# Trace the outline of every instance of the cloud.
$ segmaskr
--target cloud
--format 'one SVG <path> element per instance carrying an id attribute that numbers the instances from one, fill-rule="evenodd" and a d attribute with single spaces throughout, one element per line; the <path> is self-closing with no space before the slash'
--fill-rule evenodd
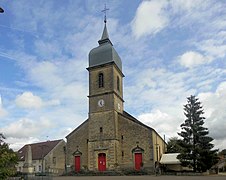
<path id="1" fill-rule="evenodd" d="M 151 1 L 143 1 L 139 6 L 137 9 L 136 14 L 131 24 L 133 33 L 137 39 L 143 36 L 156 34 L 157 33 L 167 26 L 169 20 L 166 15 L 164 9 L 167 5 L 168 4 L 167 1 L 159 0 L 155 0 Z"/>
<path id="2" fill-rule="evenodd" d="M 37 54 L 41 52 L 41 55 L 46 58 L 52 58 L 60 55 L 62 51 L 61 46 L 60 48 L 56 41 L 45 42 L 40 40 L 38 40 L 34 42 L 35 44 L 35 48 L 37 52 Z"/>
<path id="3" fill-rule="evenodd" d="M 180 124 L 184 122 L 183 105 L 186 104 L 186 97 L 193 95 L 201 96 L 200 92 L 205 92 L 199 100 L 207 99 L 207 103 L 203 101 L 205 115 L 207 119 L 205 126 L 209 128 L 211 136 L 217 140 L 220 138 L 224 138 L 226 134 L 222 133 L 222 137 L 219 136 L 226 128 L 224 124 L 226 103 L 225 103 L 226 83 L 222 83 L 217 88 L 215 92 L 212 92 L 216 82 L 221 81 L 221 78 L 225 77 L 225 70 L 220 68 L 211 67 L 207 66 L 203 71 L 203 68 L 187 69 L 185 71 L 173 72 L 172 69 L 143 67 L 142 71 L 139 70 L 132 73 L 133 77 L 127 77 L 132 83 L 126 85 L 124 91 L 125 107 L 129 108 L 128 112 L 132 112 L 133 115 L 137 116 L 139 120 L 153 128 L 162 136 L 165 134 L 167 139 L 174 136 L 177 136 L 177 132 L 180 132 Z M 216 142 L 215 146 L 220 147 L 218 143 Z M 217 123 L 215 125 L 214 123 L 216 119 Z"/>
<path id="4" fill-rule="evenodd" d="M 34 137 L 39 135 L 49 130 L 48 129 L 48 128 L 53 127 L 51 121 L 48 119 L 44 117 L 39 118 L 37 121 L 26 118 L 22 118 L 17 121 L 15 121 L 2 128 L 0 128 L 0 132 L 2 132 L 6 137 L 17 138 L 23 138 Z"/>
<path id="5" fill-rule="evenodd" d="M 189 51 L 185 53 L 178 58 L 180 64 L 185 67 L 190 68 L 203 64 L 210 62 L 210 58 L 206 57 L 201 54 L 197 52 L 191 51 Z"/>
<path id="6" fill-rule="evenodd" d="M 145 124 L 153 128 L 163 137 L 163 135 L 166 135 L 167 139 L 171 137 L 176 136 L 178 131 L 178 123 L 182 120 L 165 112 L 163 112 L 159 109 L 154 109 L 149 113 L 145 113 L 138 116 L 138 119 Z"/>
<path id="7" fill-rule="evenodd" d="M 206 118 L 206 122 L 205 120 L 206 125 L 209 129 L 210 133 L 210 135 L 214 138 L 219 142 L 219 140 L 223 140 L 226 136 L 226 130 L 225 132 L 226 126 L 225 120 L 226 118 L 226 110 L 225 112 L 226 103 L 225 98 L 226 100 L 226 82 L 221 82 L 218 86 L 215 92 L 200 93 L 198 96 L 200 101 L 202 102 L 205 114 L 204 115 Z"/>
<path id="8" fill-rule="evenodd" d="M 132 107 L 134 111 L 147 112 L 149 108 L 160 109 L 158 108 L 172 109 L 169 107 L 180 107 L 181 102 L 183 102 L 185 97 L 189 95 L 194 93 L 193 89 L 189 87 L 189 83 L 186 82 L 187 78 L 191 74 L 183 72 L 174 73 L 164 68 L 143 68 L 142 71 L 134 72 L 133 74 L 138 74 L 135 76 L 133 75 L 132 82 L 131 84 L 125 87 L 125 91 L 126 104 Z M 191 75 L 189 80 L 194 78 Z"/>
<path id="9" fill-rule="evenodd" d="M 15 137 L 7 137 L 5 141 L 10 145 L 10 149 L 11 148 L 15 151 L 17 151 L 24 146 L 24 145 L 29 144 L 40 142 L 40 141 L 38 138 L 32 137 L 17 138 Z"/>
<path id="10" fill-rule="evenodd" d="M 0 108 L 0 118 L 5 117 L 7 115 L 7 111 L 1 107 Z"/>
<path id="11" fill-rule="evenodd" d="M 196 43 L 197 48 L 204 52 L 208 55 L 208 56 L 213 57 L 216 59 L 225 57 L 226 53 L 226 46 L 224 40 L 225 42 L 225 38 L 219 35 L 225 31 L 222 31 L 215 35 L 216 37 L 213 39 L 209 39 L 201 41 Z"/>
<path id="12" fill-rule="evenodd" d="M 225 121 L 226 117 L 226 113 L 225 109 L 226 105 L 226 82 L 220 83 L 215 92 L 211 92 L 201 93 L 198 94 L 199 100 L 202 103 L 204 111 L 204 117 L 206 117 L 204 127 L 207 127 L 209 131 L 209 135 L 215 140 L 211 143 L 214 143 L 216 148 L 225 149 L 223 142 L 225 142 L 226 132 L 225 133 L 226 126 Z M 183 115 L 183 104 L 186 104 L 187 102 L 181 103 L 181 108 L 176 107 L 168 107 L 160 106 L 159 109 L 153 109 L 148 112 L 138 115 L 138 119 L 147 125 L 155 129 L 161 136 L 166 135 L 166 140 L 174 136 L 178 136 L 177 133 L 181 131 L 180 126 L 181 123 L 184 122 L 185 117 Z M 178 100 L 175 104 L 179 103 Z M 172 94 L 167 94 L 170 96 Z"/>
<path id="13" fill-rule="evenodd" d="M 36 86 L 47 89 L 51 89 L 63 85 L 63 79 L 59 76 L 58 71 L 60 67 L 55 63 L 47 61 L 43 61 L 41 62 L 37 62 L 33 63 L 34 66 L 29 69 L 26 70 L 28 70 L 28 74 L 29 80 L 33 82 Z"/>
<path id="14" fill-rule="evenodd" d="M 0 97 L 0 118 L 4 117 L 9 113 L 3 108 L 1 94 Z"/>
<path id="15" fill-rule="evenodd" d="M 171 19 L 172 23 L 170 25 L 178 28 L 189 27 L 185 29 L 187 30 L 185 31 L 189 31 L 192 29 L 196 29 L 195 33 L 200 32 L 199 37 L 213 29 L 217 27 L 216 26 L 212 26 L 218 17 L 216 17 L 216 14 L 224 11 L 223 4 L 210 0 L 205 1 L 201 0 L 192 1 L 188 0 L 173 0 L 169 1 L 169 7 L 171 8 L 166 9 L 170 11 Z M 209 27 L 209 29 L 206 28 Z M 197 27 L 198 24 L 198 29 Z M 205 29 L 206 31 L 203 30 Z"/>
<path id="16" fill-rule="evenodd" d="M 41 98 L 32 94 L 32 92 L 25 92 L 22 94 L 17 96 L 15 101 L 17 106 L 19 107 L 26 108 L 36 108 L 34 109 L 41 108 L 43 106 L 43 102 Z"/>
<path id="17" fill-rule="evenodd" d="M 60 100 L 58 99 L 45 100 L 47 101 L 42 100 L 39 96 L 37 96 L 32 94 L 34 93 L 30 92 L 23 92 L 23 93 L 17 96 L 15 101 L 17 106 L 21 108 L 26 108 L 30 109 L 34 108 L 35 109 L 39 109 L 43 107 L 50 106 L 57 106 L 61 104 Z"/>
<path id="18" fill-rule="evenodd" d="M 189 0 L 176 0 L 170 1 L 158 0 L 143 1 L 137 6 L 138 2 L 132 5 L 135 12 L 130 7 L 124 16 L 120 14 L 122 5 L 120 1 L 115 9 L 120 9 L 110 17 L 120 17 L 120 20 L 115 18 L 109 19 L 108 28 L 111 39 L 123 61 L 123 72 L 126 76 L 124 89 L 125 107 L 143 122 L 152 127 L 163 135 L 174 136 L 179 126 L 183 121 L 183 105 L 186 101 L 187 96 L 201 92 L 205 92 L 206 98 L 210 104 L 206 107 L 207 102 L 203 103 L 209 129 L 213 133 L 211 125 L 215 128 L 221 128 L 220 124 L 225 115 L 220 114 L 220 120 L 217 115 L 225 110 L 223 99 L 223 93 L 220 89 L 225 90 L 223 85 L 216 90 L 215 88 L 225 76 L 222 71 L 224 65 L 216 59 L 225 57 L 225 13 L 224 6 L 220 2 L 197 0 L 193 2 Z M 87 117 L 88 105 L 86 96 L 88 95 L 88 74 L 85 69 L 88 63 L 87 55 L 91 48 L 95 47 L 103 29 L 103 22 L 93 7 L 99 7 L 98 3 L 92 2 L 91 8 L 88 3 L 85 10 L 80 2 L 57 4 L 51 1 L 43 3 L 37 2 L 34 7 L 34 2 L 25 3 L 17 2 L 11 3 L 11 7 L 14 11 L 13 19 L 9 20 L 11 29 L 7 37 L 7 42 L 12 42 L 11 50 L 1 50 L 0 55 L 8 61 L 10 59 L 18 65 L 22 73 L 20 77 L 21 84 L 14 84 L 18 91 L 13 92 L 11 97 L 7 97 L 8 105 L 4 103 L 4 107 L 0 108 L 0 116 L 6 108 L 11 116 L 1 126 L 5 126 L 7 132 L 14 131 L 14 127 L 11 122 L 15 121 L 17 126 L 28 127 L 29 121 L 35 133 L 29 132 L 18 139 L 17 134 L 8 134 L 16 137 L 8 137 L 11 143 L 35 141 L 35 136 L 41 141 L 43 136 L 42 132 L 46 132 L 50 138 L 62 137 L 81 123 Z M 37 117 L 42 117 L 54 121 L 55 129 L 44 124 L 41 131 L 32 126 L 39 126 Z M 11 100 L 17 96 L 24 98 L 21 108 L 34 108 L 35 111 L 21 109 L 11 105 Z M 39 104 L 25 103 L 26 99 L 39 101 Z M 27 90 L 31 93 L 29 98 L 24 97 Z M 177 57 L 177 64 L 170 62 Z M 182 68 L 178 63 L 187 68 Z M 219 100 L 217 94 L 221 94 Z M 218 122 L 215 127 L 214 121 Z M 64 28 L 61 27 L 64 21 Z"/>

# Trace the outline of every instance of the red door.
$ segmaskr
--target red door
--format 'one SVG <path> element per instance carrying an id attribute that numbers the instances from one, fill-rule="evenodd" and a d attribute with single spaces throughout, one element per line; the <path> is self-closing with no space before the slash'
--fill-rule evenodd
<path id="1" fill-rule="evenodd" d="M 80 156 L 75 156 L 75 171 L 78 172 L 80 171 Z"/>
<path id="2" fill-rule="evenodd" d="M 135 170 L 140 170 L 142 162 L 142 153 L 135 153 Z"/>
<path id="3" fill-rule="evenodd" d="M 106 169 L 106 154 L 104 153 L 100 153 L 98 156 L 98 170 L 101 171 L 105 171 Z"/>

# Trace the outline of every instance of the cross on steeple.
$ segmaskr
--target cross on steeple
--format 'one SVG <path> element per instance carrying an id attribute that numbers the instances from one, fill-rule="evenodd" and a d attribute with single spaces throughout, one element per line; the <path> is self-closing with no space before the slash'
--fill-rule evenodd
<path id="1" fill-rule="evenodd" d="M 106 7 L 106 3 L 105 6 L 105 8 L 100 12 L 103 12 L 105 14 L 104 18 L 104 22 L 106 25 L 107 19 L 106 18 L 106 14 L 109 9 L 109 8 Z"/>

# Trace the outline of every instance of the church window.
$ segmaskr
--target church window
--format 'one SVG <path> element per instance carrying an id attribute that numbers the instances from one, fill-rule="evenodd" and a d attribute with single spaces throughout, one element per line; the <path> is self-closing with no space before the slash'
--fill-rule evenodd
<path id="1" fill-rule="evenodd" d="M 53 164 L 56 164 L 56 157 L 53 157 Z"/>
<path id="2" fill-rule="evenodd" d="M 124 138 L 124 136 L 122 134 L 121 137 L 122 141 Z"/>
<path id="3" fill-rule="evenodd" d="M 122 151 L 122 157 L 124 157 L 124 151 Z"/>
<path id="4" fill-rule="evenodd" d="M 118 75 L 117 78 L 117 90 L 120 91 L 120 81 Z"/>
<path id="5" fill-rule="evenodd" d="M 40 164 L 39 167 L 39 172 L 41 172 L 42 168 Z"/>
<path id="6" fill-rule="evenodd" d="M 100 128 L 100 133 L 104 132 L 103 131 L 103 128 L 101 126 Z"/>
<path id="7" fill-rule="evenodd" d="M 98 80 L 99 84 L 99 88 L 105 87 L 104 86 L 104 77 L 103 73 L 99 73 Z"/>

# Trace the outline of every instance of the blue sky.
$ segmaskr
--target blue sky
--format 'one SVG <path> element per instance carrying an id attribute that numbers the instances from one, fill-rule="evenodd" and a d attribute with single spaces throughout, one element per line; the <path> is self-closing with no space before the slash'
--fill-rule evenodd
<path id="1" fill-rule="evenodd" d="M 107 13 L 107 27 L 110 38 L 122 60 L 123 65 L 125 110 L 146 124 L 154 128 L 161 136 L 165 135 L 167 139 L 176 135 L 180 130 L 180 124 L 184 122 L 183 107 L 188 96 L 193 95 L 198 96 L 203 105 L 206 119 L 205 124 L 214 140 L 215 147 L 221 149 L 226 148 L 226 100 L 226 64 L 225 60 L 226 52 L 226 2 L 222 1 L 202 0 L 154 0 L 150 1 L 128 0 L 121 1 L 117 0 L 96 1 L 90 0 L 39 0 L 10 0 L 0 0 L 0 5 L 6 12 L 0 15 L 0 132 L 4 133 L 12 148 L 17 149 L 27 143 L 63 138 L 88 117 L 88 70 L 88 54 L 91 49 L 97 46 L 103 30 L 103 10 L 105 1 L 110 9 Z"/>

